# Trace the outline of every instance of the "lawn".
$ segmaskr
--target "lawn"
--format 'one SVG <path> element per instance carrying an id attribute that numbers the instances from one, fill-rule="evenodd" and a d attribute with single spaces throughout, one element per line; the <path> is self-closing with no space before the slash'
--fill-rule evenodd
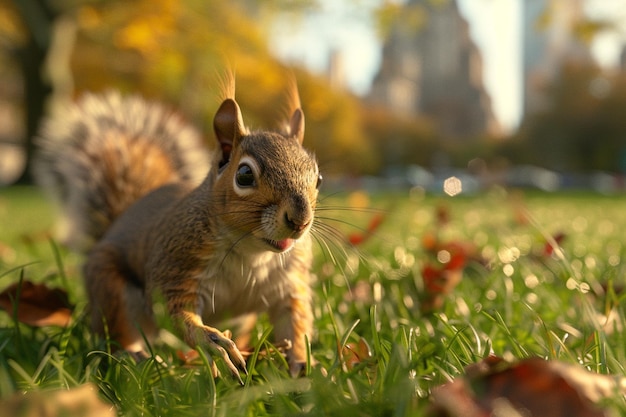
<path id="1" fill-rule="evenodd" d="M 262 320 L 255 331 L 256 349 L 248 360 L 249 373 L 242 388 L 232 377 L 212 378 L 205 355 L 191 362 L 182 357 L 185 347 L 169 332 L 153 349 L 153 357 L 139 363 L 123 355 L 111 355 L 108 342 L 92 337 L 84 319 L 85 300 L 80 278 L 80 256 L 59 247 L 49 237 L 54 214 L 38 191 L 27 188 L 0 189 L 0 289 L 23 279 L 65 289 L 75 307 L 70 327 L 33 327 L 17 323 L 11 314 L 0 312 L 0 399 L 7 400 L 22 392 L 40 393 L 94 383 L 100 398 L 126 416 L 192 416 L 335 415 L 390 416 L 423 415 L 431 404 L 433 388 L 466 374 L 465 368 L 492 354 L 514 362 L 529 357 L 563 361 L 597 373 L 624 376 L 626 360 L 625 316 L 623 303 L 626 214 L 626 195 L 521 193 L 496 189 L 477 196 L 426 196 L 419 192 L 389 194 L 341 193 L 321 199 L 319 216 L 334 229 L 317 248 L 314 310 L 317 335 L 311 342 L 311 354 L 319 364 L 310 368 L 307 376 L 295 380 L 288 377 L 283 358 L 272 345 L 267 322 Z M 619 413 L 626 413 L 626 404 L 619 394 L 607 398 L 602 405 Z M 451 276 L 461 279 L 452 289 Z"/>

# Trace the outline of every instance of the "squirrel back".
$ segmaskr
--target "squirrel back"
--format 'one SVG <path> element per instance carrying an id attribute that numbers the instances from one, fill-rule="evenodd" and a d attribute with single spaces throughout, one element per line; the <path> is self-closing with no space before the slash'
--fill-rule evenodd
<path id="1" fill-rule="evenodd" d="M 182 119 L 178 114 L 159 104 L 145 101 L 137 96 L 123 97 L 119 92 L 109 92 L 101 95 L 87 94 L 44 121 L 37 143 L 39 150 L 34 163 L 34 172 L 36 180 L 60 206 L 62 216 L 59 233 L 63 243 L 75 249 L 86 250 L 101 238 L 116 218 L 138 200 L 153 190 L 169 183 L 186 183 L 195 186 L 203 180 L 211 166 L 210 155 L 198 131 Z"/>

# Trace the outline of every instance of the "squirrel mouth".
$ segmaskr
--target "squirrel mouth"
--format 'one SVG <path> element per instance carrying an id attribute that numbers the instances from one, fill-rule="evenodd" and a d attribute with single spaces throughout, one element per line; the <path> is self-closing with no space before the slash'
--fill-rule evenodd
<path id="1" fill-rule="evenodd" d="M 294 239 L 287 238 L 287 239 L 278 240 L 264 239 L 262 240 L 265 242 L 278 252 L 285 252 L 289 250 L 293 247 L 295 243 Z"/>

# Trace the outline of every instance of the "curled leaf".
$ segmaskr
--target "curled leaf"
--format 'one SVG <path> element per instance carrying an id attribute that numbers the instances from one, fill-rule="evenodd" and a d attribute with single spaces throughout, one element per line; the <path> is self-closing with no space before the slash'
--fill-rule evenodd
<path id="1" fill-rule="evenodd" d="M 430 415 L 452 417 L 463 416 L 482 417 L 497 415 L 557 417 L 602 417 L 608 414 L 595 404 L 619 391 L 624 392 L 626 383 L 623 379 L 591 373 L 577 366 L 557 361 L 548 361 L 538 358 L 528 358 L 512 365 L 500 358 L 491 357 L 478 364 L 468 367 L 467 375 L 437 388 L 433 392 L 434 406 Z"/>
<path id="2" fill-rule="evenodd" d="M 0 293 L 0 307 L 10 314 L 15 314 L 15 318 L 19 321 L 26 324 L 38 327 L 51 326 L 59 326 L 64 327 L 70 324 L 71 320 L 72 306 L 69 302 L 67 294 L 64 290 L 57 288 L 52 289 L 44 284 L 36 284 L 29 281 L 22 281 L 8 287 Z"/>
<path id="3" fill-rule="evenodd" d="M 358 343 L 347 343 L 340 352 L 340 357 L 344 364 L 347 371 L 351 371 L 357 369 L 361 369 L 365 374 L 369 382 L 372 383 L 376 378 L 377 373 L 374 359 L 371 348 L 365 339 L 361 338 Z"/>
<path id="4" fill-rule="evenodd" d="M 342 352 L 342 356 L 347 368 L 350 370 L 354 368 L 357 365 L 364 362 L 370 361 L 372 357 L 371 349 L 369 345 L 365 340 L 366 339 L 361 338 L 358 343 L 347 343 L 343 348 Z"/>

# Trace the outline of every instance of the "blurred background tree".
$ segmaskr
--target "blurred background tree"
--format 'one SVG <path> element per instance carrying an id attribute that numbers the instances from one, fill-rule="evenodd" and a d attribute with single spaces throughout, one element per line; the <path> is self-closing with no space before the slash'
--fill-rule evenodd
<path id="1" fill-rule="evenodd" d="M 234 69 L 237 81 L 237 96 L 249 127 L 273 127 L 284 117 L 284 96 L 290 72 L 296 75 L 307 120 L 306 144 L 317 153 L 330 172 L 337 171 L 356 175 L 374 171 L 380 164 L 370 137 L 363 133 L 361 101 L 346 91 L 333 89 L 324 77 L 313 75 L 301 68 L 288 68 L 271 55 L 264 27 L 268 27 L 278 10 L 288 9 L 296 15 L 316 5 L 310 0 L 280 0 L 264 3 L 246 0 L 237 1 L 163 0 L 114 1 L 92 0 L 0 0 L 0 14 L 3 21 L 0 31 L 2 63 L 13 69 L 2 84 L 4 100 L 21 104 L 27 127 L 23 133 L 28 161 L 32 152 L 32 139 L 47 105 L 89 91 L 117 89 L 125 93 L 138 93 L 148 98 L 165 102 L 178 109 L 207 134 L 207 144 L 212 145 L 212 118 L 220 99 L 220 78 L 226 69 Z M 28 166 L 20 181 L 30 182 Z M 8 84 L 23 86 L 9 89 Z"/>
<path id="2" fill-rule="evenodd" d="M 23 125 L 25 138 L 24 145 L 26 161 L 30 160 L 34 150 L 31 139 L 36 133 L 40 118 L 44 111 L 46 98 L 51 94 L 53 88 L 49 79 L 44 76 L 43 69 L 52 46 L 52 41 L 55 22 L 59 13 L 51 3 L 45 0 L 26 0 L 14 2 L 10 4 L 0 3 L 0 13 L 2 21 L 0 25 L 0 37 L 3 50 L 8 50 L 8 55 L 1 58 L 1 62 L 10 68 L 4 75 L 14 78 L 17 73 L 21 74 L 23 90 Z M 24 182 L 30 182 L 29 170 L 24 170 L 20 180 Z M 11 93 L 18 93 L 15 89 Z"/>
<path id="3" fill-rule="evenodd" d="M 517 141 L 521 141 L 528 150 L 525 155 L 526 162 L 562 171 L 582 172 L 605 171 L 626 173 L 624 158 L 626 151 L 626 119 L 623 115 L 623 110 L 626 106 L 626 77 L 625 73 L 607 74 L 594 65 L 583 65 L 572 63 L 563 68 L 559 77 L 550 85 L 546 96 L 548 100 L 544 109 L 527 117 L 518 134 Z"/>
<path id="4" fill-rule="evenodd" d="M 273 56 L 269 48 L 270 28 L 287 13 L 296 21 L 321 6 L 314 0 L 236 0 L 228 2 L 209 0 L 0 0 L 0 145 L 1 163 L 14 162 L 21 174 L 20 182 L 30 182 L 28 166 L 21 170 L 23 148 L 28 162 L 33 152 L 32 139 L 48 107 L 86 91 L 119 90 L 164 102 L 179 110 L 205 133 L 208 146 L 213 146 L 212 118 L 220 99 L 220 77 L 226 69 L 235 69 L 237 81 L 237 97 L 250 128 L 275 126 L 284 116 L 284 94 L 290 72 L 296 75 L 307 122 L 306 145 L 315 151 L 327 175 L 339 174 L 347 176 L 376 175 L 413 165 L 436 169 L 444 160 L 446 166 L 467 168 L 467 162 L 479 157 L 488 165 L 533 164 L 563 171 L 594 171 L 626 172 L 626 121 L 620 113 L 626 102 L 626 76 L 624 72 L 608 73 L 593 65 L 566 64 L 546 87 L 546 107 L 525 118 L 519 131 L 508 137 L 474 137 L 461 141 L 451 140 L 438 131 L 435 123 L 424 115 L 398 114 L 367 101 L 331 84 L 328 76 L 311 73 L 297 65 L 288 67 Z M 397 18 L 406 15 L 400 3 L 384 1 L 372 11 L 382 39 L 388 36 Z M 583 20 L 577 30 L 587 42 L 607 25 Z M 408 14 L 409 23 L 420 28 L 429 18 L 428 13 Z M 15 152 L 15 158 L 6 157 L 8 151 Z M 3 168 L 0 164 L 0 179 L 5 178 Z M 551 17 L 547 14 L 540 17 L 542 22 Z"/>

